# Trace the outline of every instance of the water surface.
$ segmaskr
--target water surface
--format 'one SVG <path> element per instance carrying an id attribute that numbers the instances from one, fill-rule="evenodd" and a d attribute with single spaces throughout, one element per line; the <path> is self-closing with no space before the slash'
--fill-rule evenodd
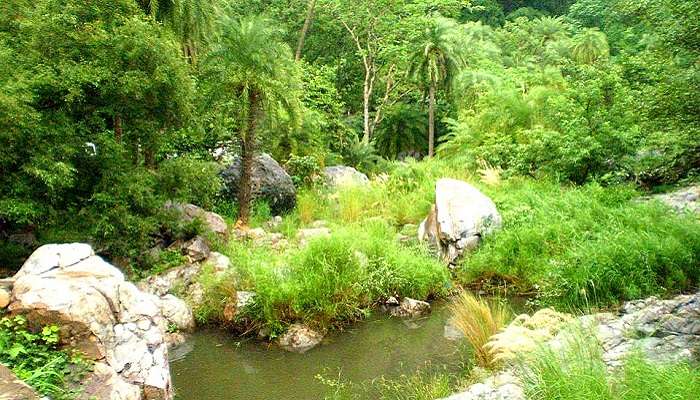
<path id="1" fill-rule="evenodd" d="M 269 344 L 250 339 L 242 340 L 220 331 L 203 331 L 195 333 L 185 346 L 191 346 L 189 353 L 182 355 L 183 349 L 172 352 L 171 368 L 177 400 L 271 400 L 275 399 L 304 400 L 322 399 L 328 388 L 315 377 L 319 374 L 329 378 L 361 383 L 383 376 L 389 378 L 396 377 L 403 373 L 411 373 L 427 364 L 444 366 L 449 369 L 458 369 L 464 357 L 464 350 L 459 342 L 448 340 L 444 336 L 448 313 L 445 306 L 433 306 L 433 312 L 427 316 L 413 320 L 394 318 L 378 312 L 374 316 L 343 331 L 331 333 L 321 345 L 303 354 L 289 353 Z"/>

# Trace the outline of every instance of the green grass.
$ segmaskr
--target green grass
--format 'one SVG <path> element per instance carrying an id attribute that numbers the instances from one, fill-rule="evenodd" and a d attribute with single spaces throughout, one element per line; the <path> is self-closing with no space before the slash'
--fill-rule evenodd
<path id="1" fill-rule="evenodd" d="M 69 400 L 75 398 L 78 393 L 73 388 L 79 385 L 80 380 L 89 367 L 88 363 L 79 356 L 58 349 L 59 335 L 59 328 L 55 326 L 47 326 L 36 332 L 29 329 L 25 318 L 21 316 L 5 317 L 0 319 L 0 362 L 12 370 L 18 378 L 34 388 L 41 394 L 56 400 Z"/>
<path id="2" fill-rule="evenodd" d="M 518 373 L 524 385 L 527 398 L 531 400 L 549 400 L 553 399 L 566 400 L 695 400 L 700 392 L 700 370 L 686 363 L 664 364 L 653 364 L 638 353 L 631 355 L 625 362 L 624 367 L 611 373 L 607 372 L 606 366 L 602 360 L 600 348 L 591 335 L 575 333 L 563 351 L 557 351 L 547 348 L 541 349 L 532 356 L 523 360 L 518 369 Z"/>
<path id="3" fill-rule="evenodd" d="M 218 282 L 210 282 L 206 285 L 214 294 L 222 291 L 211 289 L 235 282 L 240 290 L 251 290 L 257 293 L 255 304 L 246 311 L 245 317 L 259 328 L 269 328 L 273 335 L 284 330 L 286 324 L 299 321 L 307 323 L 320 329 L 325 329 L 363 318 L 377 302 L 394 295 L 423 299 L 440 296 L 446 293 L 449 287 L 449 274 L 447 269 L 420 247 L 404 246 L 395 241 L 396 231 L 384 222 L 377 220 L 355 225 L 333 226 L 331 236 L 311 240 L 307 245 L 281 254 L 264 247 L 256 247 L 233 241 L 225 251 L 230 257 L 237 271 Z M 201 321 L 217 315 L 211 308 L 199 312 Z M 219 298 L 214 304 L 224 304 L 227 300 Z"/>
<path id="4" fill-rule="evenodd" d="M 669 294 L 690 289 L 700 281 L 700 225 L 695 217 L 675 215 L 660 204 L 636 202 L 637 193 L 629 187 L 603 187 L 593 184 L 577 187 L 565 187 L 555 183 L 525 179 L 511 179 L 498 187 L 485 189 L 495 201 L 503 217 L 504 225 L 501 231 L 487 239 L 477 251 L 465 259 L 459 271 L 460 281 L 470 283 L 497 278 L 503 281 L 514 283 L 521 292 L 536 291 L 542 304 L 584 309 L 596 305 L 606 305 L 655 294 Z"/>

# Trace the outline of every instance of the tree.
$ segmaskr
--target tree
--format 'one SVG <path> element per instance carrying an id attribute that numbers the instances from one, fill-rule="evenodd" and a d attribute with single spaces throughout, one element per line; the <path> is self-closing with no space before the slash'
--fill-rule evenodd
<path id="1" fill-rule="evenodd" d="M 609 53 L 609 48 L 606 36 L 603 32 L 601 32 L 596 28 L 588 28 L 573 38 L 573 45 L 571 49 L 573 57 L 578 63 L 585 64 L 592 64 L 598 60 L 607 57 Z"/>
<path id="2" fill-rule="evenodd" d="M 258 136 L 263 124 L 270 125 L 284 120 L 297 124 L 300 107 L 299 94 L 300 79 L 298 67 L 293 59 L 291 49 L 281 41 L 282 32 L 270 21 L 257 15 L 225 22 L 219 44 L 207 55 L 202 70 L 208 86 L 208 96 L 214 109 L 233 115 L 231 128 L 237 130 L 242 164 L 240 187 L 238 195 L 239 215 L 239 222 L 245 225 L 249 222 L 252 191 L 251 184 L 251 177 Z"/>
<path id="3" fill-rule="evenodd" d="M 220 13 L 220 8 L 217 0 L 137 0 L 140 6 L 145 12 L 171 29 L 179 39 L 184 56 L 193 64 L 197 63 L 198 54 L 201 50 L 201 47 L 209 41 L 215 30 L 215 22 Z"/>
<path id="4" fill-rule="evenodd" d="M 428 90 L 429 121 L 428 126 L 428 156 L 433 157 L 434 153 L 435 131 L 435 117 L 436 93 L 438 89 L 450 89 L 455 74 L 465 65 L 460 25 L 453 20 L 442 17 L 437 17 L 428 29 L 424 42 L 415 54 L 412 60 L 411 74 L 419 80 L 420 84 Z"/>
<path id="5" fill-rule="evenodd" d="M 316 0 L 309 0 L 307 7 L 307 12 L 304 24 L 300 33 L 296 51 L 295 56 L 295 60 L 298 61 L 301 59 L 304 42 L 313 21 L 316 4 Z"/>

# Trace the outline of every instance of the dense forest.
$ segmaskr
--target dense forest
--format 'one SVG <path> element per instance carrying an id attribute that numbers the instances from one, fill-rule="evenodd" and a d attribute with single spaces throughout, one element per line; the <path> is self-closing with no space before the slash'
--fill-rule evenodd
<path id="1" fill-rule="evenodd" d="M 0 235 L 35 231 L 42 242 L 88 236 L 110 255 L 134 258 L 163 223 L 162 202 L 172 197 L 210 207 L 222 204 L 214 156 L 268 151 L 302 183 L 323 165 L 348 164 L 370 173 L 385 170 L 387 160 L 430 157 L 462 157 L 467 164 L 486 163 L 512 174 L 553 177 L 564 182 L 632 183 L 645 187 L 674 183 L 695 174 L 700 162 L 700 65 L 699 9 L 692 0 L 632 1 L 361 0 L 355 3 L 335 0 L 284 1 L 110 0 L 92 1 L 54 0 L 3 2 L 0 23 Z M 17 260 L 26 252 L 19 245 L 3 243 L 3 260 Z M 247 217 L 247 207 L 240 207 L 241 217 Z"/>
<path id="2" fill-rule="evenodd" d="M 0 399 L 6 391 L 4 375 L 16 374 L 25 389 L 58 400 L 93 399 L 144 400 L 257 398 L 435 400 L 465 390 L 463 399 L 696 399 L 700 388 L 700 292 L 700 4 L 691 0 L 0 0 L 0 376 Z M 470 397 L 473 387 L 493 389 L 489 397 Z M 334 179 L 339 170 L 352 180 Z"/>

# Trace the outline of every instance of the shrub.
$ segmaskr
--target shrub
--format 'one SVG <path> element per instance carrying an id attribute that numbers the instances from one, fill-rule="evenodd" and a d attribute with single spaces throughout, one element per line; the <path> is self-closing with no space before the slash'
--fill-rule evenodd
<path id="1" fill-rule="evenodd" d="M 37 333 L 28 329 L 26 319 L 21 316 L 0 318 L 0 363 L 6 365 L 15 373 L 17 377 L 36 389 L 41 394 L 57 400 L 66 400 L 73 399 L 76 393 L 68 388 L 69 383 L 78 383 L 82 375 L 86 372 L 88 364 L 80 357 L 58 349 L 59 335 L 59 328 L 55 326 L 45 326 Z"/>
<path id="2" fill-rule="evenodd" d="M 204 161 L 188 156 L 183 156 L 166 160 L 159 165 L 158 178 L 158 189 L 166 198 L 185 203 L 192 203 L 210 209 L 214 206 L 218 194 L 223 184 L 218 174 L 220 168 L 216 163 Z"/>
<path id="3" fill-rule="evenodd" d="M 499 332 L 505 325 L 507 321 L 507 313 L 504 307 L 498 302 L 488 302 L 484 299 L 475 297 L 473 294 L 463 291 L 451 305 L 452 318 L 455 325 L 464 335 L 466 339 L 472 347 L 477 365 L 486 368 L 493 368 L 495 361 L 493 355 L 483 346 L 488 342 L 490 337 Z"/>
<path id="4" fill-rule="evenodd" d="M 605 188 L 594 184 L 578 187 L 562 187 L 557 184 L 512 178 L 499 188 L 486 188 L 487 192 L 492 195 L 503 217 L 504 225 L 502 230 L 487 238 L 478 250 L 465 259 L 459 273 L 460 279 L 472 283 L 488 277 L 498 277 L 517 284 L 519 290 L 526 292 L 536 288 L 539 294 L 539 301 L 544 304 L 583 307 L 612 304 L 649 295 L 681 291 L 689 288 L 700 280 L 700 226 L 692 217 L 678 216 L 659 204 L 637 201 L 635 191 L 628 187 Z"/>
<path id="5" fill-rule="evenodd" d="M 285 169 L 290 175 L 296 187 L 299 187 L 303 185 L 311 185 L 317 181 L 321 173 L 321 167 L 317 159 L 312 156 L 299 156 L 292 154 L 285 164 Z"/>

